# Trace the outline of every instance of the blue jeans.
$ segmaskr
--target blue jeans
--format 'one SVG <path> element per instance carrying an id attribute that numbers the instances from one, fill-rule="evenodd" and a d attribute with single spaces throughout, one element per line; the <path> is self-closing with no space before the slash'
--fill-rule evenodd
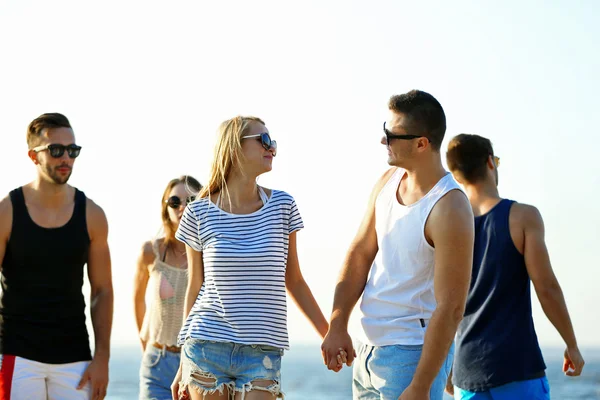
<path id="1" fill-rule="evenodd" d="M 139 400 L 172 400 L 170 385 L 171 386 L 178 370 L 180 362 L 180 354 L 168 351 L 154 347 L 150 344 L 148 344 L 142 358 L 140 373 L 140 387 Z"/>
<path id="2" fill-rule="evenodd" d="M 354 363 L 353 374 L 353 400 L 396 400 L 409 385 L 412 380 L 422 353 L 422 345 L 394 345 L 377 347 L 360 343 L 357 347 L 357 357 Z M 452 366 L 454 346 L 453 344 L 448 355 L 432 386 L 430 393 L 430 400 L 442 400 L 446 382 Z"/>
<path id="3" fill-rule="evenodd" d="M 550 389 L 548 381 L 546 377 L 529 380 L 513 382 L 481 392 L 472 392 L 455 387 L 454 392 L 454 396 L 455 400 L 514 400 L 518 399 L 537 400 L 550 400 Z"/>
<path id="4" fill-rule="evenodd" d="M 218 342 L 195 339 L 187 339 L 182 350 L 182 381 L 179 389 L 195 390 L 202 394 L 222 393 L 227 389 L 232 397 L 232 392 L 240 392 L 243 400 L 246 392 L 254 390 L 268 392 L 279 397 L 283 397 L 280 387 L 281 375 L 281 360 L 283 353 L 283 349 L 265 345 L 248 345 L 226 342 Z M 258 383 L 254 381 L 265 381 Z"/>

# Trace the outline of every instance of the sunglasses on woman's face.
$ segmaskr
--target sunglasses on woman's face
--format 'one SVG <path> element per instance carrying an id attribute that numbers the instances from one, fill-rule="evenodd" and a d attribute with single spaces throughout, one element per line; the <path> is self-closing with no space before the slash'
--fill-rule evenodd
<path id="1" fill-rule="evenodd" d="M 178 209 L 182 204 L 182 199 L 178 196 L 171 196 L 165 201 L 169 207 L 173 208 L 174 209 Z M 194 201 L 197 198 L 194 196 L 190 196 L 185 199 L 185 203 L 186 205 Z"/>
<path id="2" fill-rule="evenodd" d="M 32 151 L 36 152 L 45 151 L 45 150 L 49 151 L 50 156 L 54 158 L 58 158 L 62 157 L 65 151 L 67 151 L 68 156 L 73 159 L 79 156 L 82 147 L 74 144 L 67 145 L 67 146 L 59 144 L 47 144 L 49 145 L 44 145 L 33 148 Z"/>
<path id="3" fill-rule="evenodd" d="M 262 133 L 260 134 L 245 136 L 244 136 L 240 139 L 255 138 L 262 143 L 262 145 L 265 150 L 273 150 L 273 156 L 276 156 L 277 150 L 277 143 L 275 140 L 271 140 L 270 134 L 266 133 Z"/>

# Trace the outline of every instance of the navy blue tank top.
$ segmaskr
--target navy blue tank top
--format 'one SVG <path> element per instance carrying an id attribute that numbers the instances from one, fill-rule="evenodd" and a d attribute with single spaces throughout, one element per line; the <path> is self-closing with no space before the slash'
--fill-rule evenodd
<path id="1" fill-rule="evenodd" d="M 509 223 L 509 212 L 514 201 L 503 199 L 487 214 L 475 218 L 475 235 L 472 277 L 466 304 L 465 317 L 458 327 L 453 372 L 453 383 L 461 389 L 477 392 L 512 382 L 544 377 L 546 367 L 540 349 L 534 327 L 532 316 L 530 282 L 523 256 L 516 248 L 510 234 Z"/>
<path id="2" fill-rule="evenodd" d="M 12 355 L 43 363 L 58 364 L 91 360 L 89 340 L 85 319 L 85 303 L 82 291 L 85 265 L 88 259 L 90 239 L 88 234 L 86 216 L 86 197 L 83 192 L 76 190 L 74 209 L 71 219 L 62 227 L 46 228 L 38 226 L 31 218 L 26 206 L 22 187 L 9 192 L 13 210 L 13 221 L 10 236 L 2 262 L 0 308 L 0 354 Z"/>

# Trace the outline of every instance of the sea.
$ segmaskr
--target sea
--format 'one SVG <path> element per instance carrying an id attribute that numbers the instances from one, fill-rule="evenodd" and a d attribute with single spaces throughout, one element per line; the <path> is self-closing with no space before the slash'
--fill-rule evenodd
<path id="1" fill-rule="evenodd" d="M 345 368 L 338 373 L 327 370 L 322 361 L 319 345 L 296 345 L 290 351 L 285 352 L 282 363 L 282 388 L 288 400 L 352 400 L 351 387 L 352 375 L 351 368 Z M 547 375 L 551 388 L 551 398 L 555 400 L 600 400 L 600 348 L 581 349 L 586 362 L 583 374 L 579 377 L 566 377 L 562 371 L 562 348 L 542 348 L 547 367 Z M 134 400 L 138 398 L 139 372 L 141 357 L 141 349 L 135 346 L 130 347 L 116 347 L 112 349 L 110 368 L 110 382 L 106 399 L 115 400 Z M 443 400 L 449 400 L 453 397 L 447 396 Z"/>

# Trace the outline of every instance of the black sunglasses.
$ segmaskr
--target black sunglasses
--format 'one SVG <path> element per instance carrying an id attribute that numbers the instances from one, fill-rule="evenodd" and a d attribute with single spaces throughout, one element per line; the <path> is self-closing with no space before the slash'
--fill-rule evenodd
<path id="1" fill-rule="evenodd" d="M 398 135 L 394 134 L 388 130 L 387 130 L 386 126 L 386 122 L 384 122 L 383 125 L 383 130 L 386 137 L 387 143 L 389 145 L 391 140 L 393 139 L 408 140 L 413 140 L 413 139 L 425 137 L 426 138 L 427 138 L 429 142 L 431 140 L 425 136 L 421 135 Z"/>
<path id="2" fill-rule="evenodd" d="M 79 156 L 82 147 L 74 144 L 67 145 L 67 146 L 59 144 L 47 144 L 49 145 L 44 145 L 36 147 L 32 149 L 35 152 L 43 151 L 48 150 L 51 157 L 58 158 L 62 157 L 66 149 L 69 158 L 75 158 Z"/>
<path id="3" fill-rule="evenodd" d="M 273 150 L 273 155 L 276 156 L 277 152 L 277 143 L 276 141 L 271 139 L 270 135 L 267 133 L 263 133 L 259 134 L 246 136 L 244 136 L 240 139 L 253 138 L 255 138 L 260 141 L 262 145 L 265 150 Z"/>
<path id="4" fill-rule="evenodd" d="M 164 202 L 170 207 L 174 209 L 175 209 L 179 208 L 182 204 L 182 199 L 178 196 L 171 196 Z M 186 204 L 188 204 L 192 202 L 196 199 L 196 196 L 190 196 L 185 199 Z"/>

